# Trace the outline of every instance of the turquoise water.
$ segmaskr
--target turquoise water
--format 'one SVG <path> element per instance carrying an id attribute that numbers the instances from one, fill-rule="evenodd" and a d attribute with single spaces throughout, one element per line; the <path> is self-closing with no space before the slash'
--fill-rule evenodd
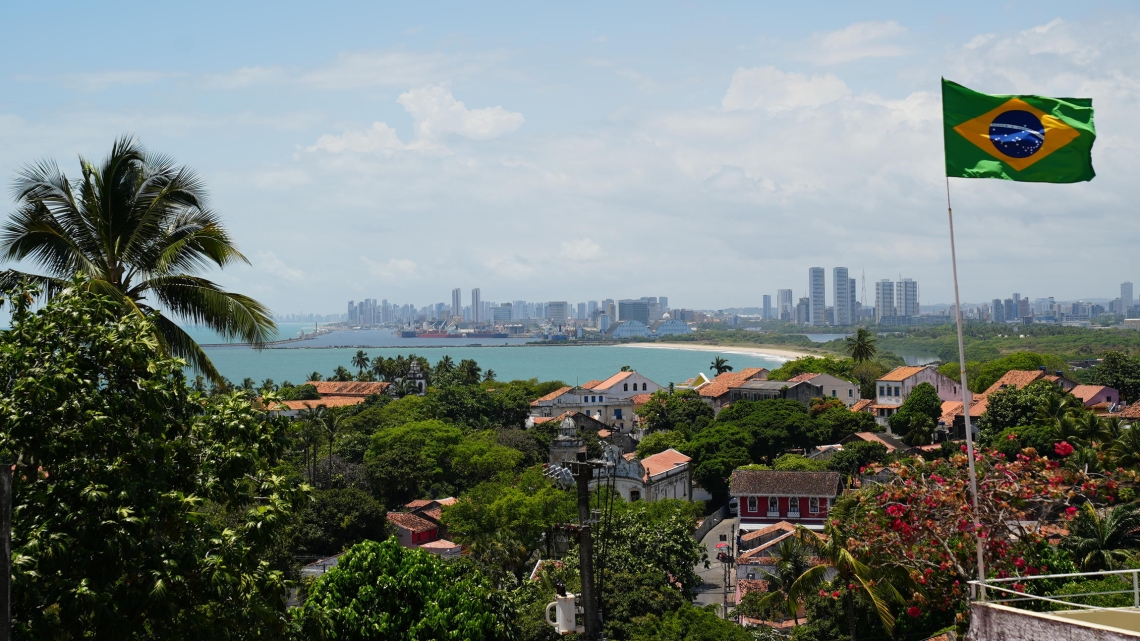
<path id="1" fill-rule="evenodd" d="M 670 382 L 681 382 L 702 372 L 711 377 L 710 363 L 718 355 L 725 356 L 736 369 L 747 367 L 777 368 L 784 360 L 779 358 L 734 352 L 728 347 L 722 353 L 675 349 L 651 349 L 616 346 L 552 346 L 446 347 L 410 347 L 364 348 L 369 357 L 417 354 L 434 363 L 447 354 L 456 362 L 465 359 L 475 359 L 484 370 L 493 369 L 499 380 L 523 379 L 558 380 L 571 384 L 606 378 L 628 365 L 655 382 L 665 386 Z M 308 349 L 304 348 L 253 350 L 243 347 L 206 348 L 211 360 L 223 375 L 236 383 L 248 376 L 258 382 L 270 377 L 279 384 L 283 381 L 302 382 L 314 369 L 326 376 L 340 364 L 355 372 L 350 360 L 357 350 L 353 348 Z"/>

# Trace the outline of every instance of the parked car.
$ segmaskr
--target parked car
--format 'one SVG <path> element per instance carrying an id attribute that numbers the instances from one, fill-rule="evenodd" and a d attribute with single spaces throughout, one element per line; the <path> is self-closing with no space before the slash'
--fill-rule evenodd
<path id="1" fill-rule="evenodd" d="M 739 501 L 738 497 L 732 497 L 729 501 L 728 505 L 729 511 L 729 515 L 734 517 L 738 515 L 738 511 Z"/>

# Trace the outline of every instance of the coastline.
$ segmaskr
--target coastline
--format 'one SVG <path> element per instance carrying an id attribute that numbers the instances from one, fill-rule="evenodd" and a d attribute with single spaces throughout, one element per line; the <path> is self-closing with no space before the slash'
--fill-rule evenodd
<path id="1" fill-rule="evenodd" d="M 657 349 L 672 349 L 710 352 L 751 354 L 770 357 L 776 360 L 787 361 L 806 356 L 817 356 L 821 354 L 776 347 L 771 347 L 732 345 L 724 345 L 697 343 L 630 343 L 617 345 L 621 347 Z"/>

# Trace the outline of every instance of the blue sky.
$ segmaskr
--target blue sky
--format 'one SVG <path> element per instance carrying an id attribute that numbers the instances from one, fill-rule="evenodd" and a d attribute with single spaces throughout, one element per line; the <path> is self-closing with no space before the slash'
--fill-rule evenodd
<path id="1" fill-rule="evenodd" d="M 1113 297 L 1120 280 L 1140 281 L 1135 258 L 1139 131 L 1134 116 L 1140 81 L 1140 24 L 1134 2 L 1016 2 L 1001 3 L 580 3 L 573 4 L 341 3 L 0 3 L 0 176 L 47 155 L 75 174 L 77 153 L 100 159 L 115 136 L 125 132 L 199 170 L 252 265 L 214 274 L 225 286 L 259 297 L 278 312 L 339 311 L 346 300 L 370 297 L 422 304 L 448 300 L 451 287 L 482 287 L 484 300 L 572 300 L 667 295 L 673 305 L 702 308 L 760 304 L 760 295 L 788 287 L 803 295 L 809 266 L 846 266 L 869 279 L 918 277 L 924 304 L 952 299 L 941 165 L 938 78 L 944 75 L 983 92 L 1091 96 L 1097 109 L 1096 181 L 1073 187 L 962 180 L 953 182 L 964 299 L 980 301 L 999 296 Z"/>

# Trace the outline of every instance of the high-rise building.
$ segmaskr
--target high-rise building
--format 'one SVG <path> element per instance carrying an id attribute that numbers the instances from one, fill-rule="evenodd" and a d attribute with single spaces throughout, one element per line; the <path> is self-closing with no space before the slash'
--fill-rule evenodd
<path id="1" fill-rule="evenodd" d="M 1020 311 L 1022 308 L 1021 304 L 1022 298 L 1020 293 L 1014 292 L 1011 299 L 1006 299 L 1004 311 L 1006 320 L 1018 320 L 1022 315 Z"/>
<path id="2" fill-rule="evenodd" d="M 618 320 L 622 321 L 631 320 L 636 320 L 648 326 L 650 322 L 649 311 L 649 303 L 644 300 L 620 300 L 618 303 Z"/>
<path id="3" fill-rule="evenodd" d="M 1001 299 L 994 298 L 991 302 L 991 320 L 998 323 L 1006 321 L 1005 312 L 1005 307 Z"/>
<path id="4" fill-rule="evenodd" d="M 798 324 L 808 324 L 810 320 L 810 299 L 807 297 L 801 297 L 798 302 L 795 308 L 794 318 L 794 322 Z"/>
<path id="5" fill-rule="evenodd" d="M 764 319 L 768 319 L 772 318 L 772 300 L 771 295 L 763 295 L 762 318 Z"/>
<path id="6" fill-rule="evenodd" d="M 452 291 L 451 316 L 462 316 L 462 292 L 461 288 L 454 288 Z"/>
<path id="7" fill-rule="evenodd" d="M 577 305 L 577 311 L 576 320 L 583 320 L 587 319 L 587 304 L 584 302 L 579 302 Z"/>
<path id="8" fill-rule="evenodd" d="M 1126 310 L 1134 304 L 1133 293 L 1133 284 L 1129 281 L 1127 281 L 1120 284 L 1120 297 L 1122 300 L 1123 305 Z"/>
<path id="9" fill-rule="evenodd" d="M 776 308 L 777 314 L 777 319 L 785 321 L 795 321 L 795 310 L 793 298 L 793 291 L 790 289 L 778 289 L 777 296 L 777 304 Z"/>
<path id="10" fill-rule="evenodd" d="M 471 291 L 471 314 L 470 321 L 476 323 L 482 321 L 481 315 L 482 309 L 481 292 L 480 288 L 473 288 Z"/>
<path id="11" fill-rule="evenodd" d="M 513 305 L 510 303 L 505 303 L 503 304 L 492 308 L 492 321 L 496 324 L 504 324 L 510 322 L 513 318 Z"/>
<path id="12" fill-rule="evenodd" d="M 569 316 L 569 303 L 565 301 L 551 301 L 546 304 L 546 318 L 550 320 L 552 325 L 559 326 L 565 325 Z"/>
<path id="13" fill-rule="evenodd" d="M 856 291 L 856 279 L 849 278 L 848 294 L 849 298 L 849 307 L 851 318 L 851 324 L 857 324 L 859 320 L 861 306 L 857 300 Z"/>
<path id="14" fill-rule="evenodd" d="M 617 309 L 613 299 L 604 299 L 601 303 L 601 312 L 608 315 L 611 323 L 617 321 Z"/>
<path id="15" fill-rule="evenodd" d="M 592 300 L 588 302 L 587 309 L 587 318 L 591 320 L 595 318 L 598 312 L 599 308 L 598 302 Z"/>
<path id="16" fill-rule="evenodd" d="M 888 279 L 884 279 L 875 283 L 875 321 L 879 323 L 884 316 L 896 316 L 894 283 Z"/>
<path id="17" fill-rule="evenodd" d="M 808 299 L 809 303 L 809 317 L 808 324 L 812 326 L 825 326 L 826 299 L 825 270 L 821 267 L 810 267 L 809 272 Z"/>
<path id="18" fill-rule="evenodd" d="M 909 278 L 904 278 L 896 284 L 896 311 L 897 315 L 905 317 L 916 317 L 920 315 L 918 285 L 917 281 Z"/>
<path id="19" fill-rule="evenodd" d="M 851 298 L 851 282 L 847 267 L 833 267 L 834 304 L 834 324 L 844 326 L 853 324 Z"/>
<path id="20" fill-rule="evenodd" d="M 659 296 L 658 301 L 660 306 L 663 311 L 669 309 L 668 301 L 668 297 L 664 296 Z"/>

